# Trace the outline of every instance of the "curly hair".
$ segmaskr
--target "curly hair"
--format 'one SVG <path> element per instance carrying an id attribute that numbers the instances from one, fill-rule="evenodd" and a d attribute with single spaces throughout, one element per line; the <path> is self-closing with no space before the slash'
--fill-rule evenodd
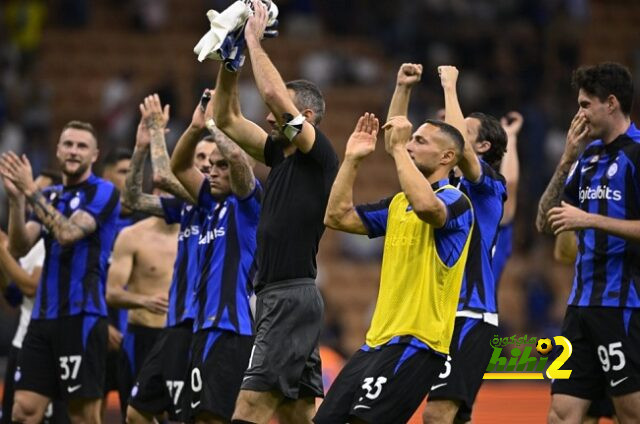
<path id="1" fill-rule="evenodd" d="M 630 115 L 633 104 L 633 85 L 632 76 L 628 68 L 618 63 L 610 62 L 605 62 L 591 66 L 583 66 L 574 71 L 572 79 L 572 85 L 575 90 L 584 90 L 587 94 L 595 96 L 603 103 L 609 95 L 615 96 L 619 102 L 622 112 L 626 115 Z"/>

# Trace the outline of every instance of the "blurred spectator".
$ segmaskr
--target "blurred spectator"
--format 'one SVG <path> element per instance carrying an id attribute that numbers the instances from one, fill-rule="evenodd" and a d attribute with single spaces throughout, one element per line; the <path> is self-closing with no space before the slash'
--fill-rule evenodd
<path id="1" fill-rule="evenodd" d="M 85 27 L 89 21 L 90 13 L 90 0 L 62 0 L 59 9 L 59 15 L 61 23 L 65 26 L 71 28 L 78 28 Z"/>
<path id="2" fill-rule="evenodd" d="M 42 30 L 47 12 L 47 8 L 44 1 L 40 0 L 9 0 L 4 7 L 4 18 L 7 29 L 9 39 L 13 47 L 16 48 L 20 55 L 20 68 L 24 69 L 28 67 L 40 45 L 42 37 Z"/>
<path id="3" fill-rule="evenodd" d="M 129 72 L 122 72 L 109 79 L 105 84 L 102 92 L 101 109 L 101 120 L 104 131 L 102 137 L 105 138 L 109 145 L 130 146 L 133 141 L 132 136 L 137 117 L 134 99 L 132 93 L 132 74 Z"/>
<path id="4" fill-rule="evenodd" d="M 168 0 L 134 0 L 133 5 L 133 24 L 135 28 L 141 31 L 152 31 L 150 32 L 161 30 L 167 22 L 168 16 Z"/>

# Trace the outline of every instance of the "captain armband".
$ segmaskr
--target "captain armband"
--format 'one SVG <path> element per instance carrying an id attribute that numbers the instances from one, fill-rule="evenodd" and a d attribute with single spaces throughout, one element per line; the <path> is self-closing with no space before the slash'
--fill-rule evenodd
<path id="1" fill-rule="evenodd" d="M 289 141 L 292 141 L 302 130 L 305 119 L 304 115 L 300 114 L 294 118 L 291 114 L 285 113 L 283 116 L 285 123 L 283 127 L 283 133 Z"/>

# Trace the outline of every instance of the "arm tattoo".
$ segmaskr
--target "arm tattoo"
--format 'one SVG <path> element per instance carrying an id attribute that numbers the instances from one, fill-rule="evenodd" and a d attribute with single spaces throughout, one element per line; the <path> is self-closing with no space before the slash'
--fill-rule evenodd
<path id="1" fill-rule="evenodd" d="M 536 226 L 539 232 L 543 232 L 548 234 L 552 234 L 552 230 L 549 226 L 547 219 L 547 213 L 552 208 L 560 205 L 561 198 L 564 190 L 564 186 L 572 166 L 572 163 L 560 163 L 556 169 L 548 185 L 539 202 L 536 220 Z"/>
<path id="2" fill-rule="evenodd" d="M 89 235 L 95 231 L 95 222 L 91 216 L 86 213 L 80 214 L 77 211 L 70 219 L 64 216 L 47 201 L 41 191 L 38 190 L 26 198 L 33 207 L 35 213 L 48 230 L 51 231 L 61 244 L 68 242 L 73 242 L 83 238 Z M 74 217 L 79 222 L 73 222 Z M 88 218 L 84 219 L 85 214 Z"/>
<path id="3" fill-rule="evenodd" d="M 229 161 L 230 171 L 230 179 L 232 191 L 241 197 L 248 196 L 253 190 L 255 186 L 255 177 L 251 166 L 246 155 L 241 148 L 225 136 L 215 136 L 215 142 L 223 157 Z"/>
<path id="4" fill-rule="evenodd" d="M 154 180 L 158 181 L 159 187 L 175 196 L 194 204 L 196 202 L 171 171 L 170 160 L 166 146 L 163 128 L 151 128 L 150 131 L 151 140 L 150 144 L 152 168 L 154 176 Z"/>
<path id="5" fill-rule="evenodd" d="M 147 152 L 136 147 L 133 154 L 131 161 L 130 169 L 127 173 L 123 198 L 125 205 L 130 208 L 164 218 L 164 212 L 162 208 L 160 200 L 158 196 L 150 195 L 142 192 L 142 186 L 144 163 Z"/>

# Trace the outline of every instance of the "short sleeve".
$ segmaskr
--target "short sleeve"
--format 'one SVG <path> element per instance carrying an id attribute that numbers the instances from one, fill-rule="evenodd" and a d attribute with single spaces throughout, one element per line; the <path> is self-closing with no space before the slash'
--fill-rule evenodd
<path id="1" fill-rule="evenodd" d="M 444 203 L 447 209 L 447 217 L 444 226 L 434 230 L 437 251 L 440 258 L 447 266 L 451 266 L 456 263 L 463 250 L 473 223 L 473 212 L 470 201 L 459 190 L 453 189 L 445 189 L 436 193 L 437 197 Z"/>
<path id="2" fill-rule="evenodd" d="M 238 198 L 238 206 L 240 211 L 252 222 L 257 224 L 260 215 L 262 199 L 263 195 L 263 189 L 261 184 L 256 178 L 256 183 L 254 189 L 250 195 L 242 199 Z"/>
<path id="3" fill-rule="evenodd" d="M 386 232 L 389 206 L 393 198 L 392 196 L 387 198 L 383 199 L 376 203 L 357 205 L 356 210 L 365 227 L 370 238 L 374 238 L 386 235 Z"/>
<path id="4" fill-rule="evenodd" d="M 475 183 L 464 178 L 463 179 L 468 190 L 473 191 L 482 195 L 494 195 L 503 197 L 506 201 L 506 182 L 503 176 L 497 172 L 488 164 L 482 160 L 480 160 L 482 174 L 479 181 Z"/>
<path id="5" fill-rule="evenodd" d="M 164 212 L 164 218 L 167 224 L 169 225 L 181 222 L 182 210 L 185 202 L 175 197 L 160 197 L 161 206 Z"/>
<path id="6" fill-rule="evenodd" d="M 120 207 L 120 195 L 117 189 L 111 183 L 101 183 L 96 185 L 95 194 L 86 204 L 81 207 L 81 209 L 91 214 L 98 225 L 102 225 L 108 218 L 119 213 Z"/>
<path id="7" fill-rule="evenodd" d="M 310 151 L 306 153 L 306 156 L 311 158 L 322 166 L 323 169 L 338 169 L 339 161 L 334 149 L 329 139 L 320 131 L 315 127 L 315 141 Z"/>
<path id="8" fill-rule="evenodd" d="M 268 136 L 265 142 L 264 151 L 265 165 L 271 167 L 275 166 L 284 160 L 284 153 L 280 145 L 276 142 L 269 136 Z"/>
<path id="9" fill-rule="evenodd" d="M 574 206 L 579 206 L 579 194 L 580 172 L 577 170 L 580 166 L 580 160 L 577 160 L 572 166 L 568 175 L 567 179 L 565 183 L 563 194 L 563 200 L 568 203 Z"/>

